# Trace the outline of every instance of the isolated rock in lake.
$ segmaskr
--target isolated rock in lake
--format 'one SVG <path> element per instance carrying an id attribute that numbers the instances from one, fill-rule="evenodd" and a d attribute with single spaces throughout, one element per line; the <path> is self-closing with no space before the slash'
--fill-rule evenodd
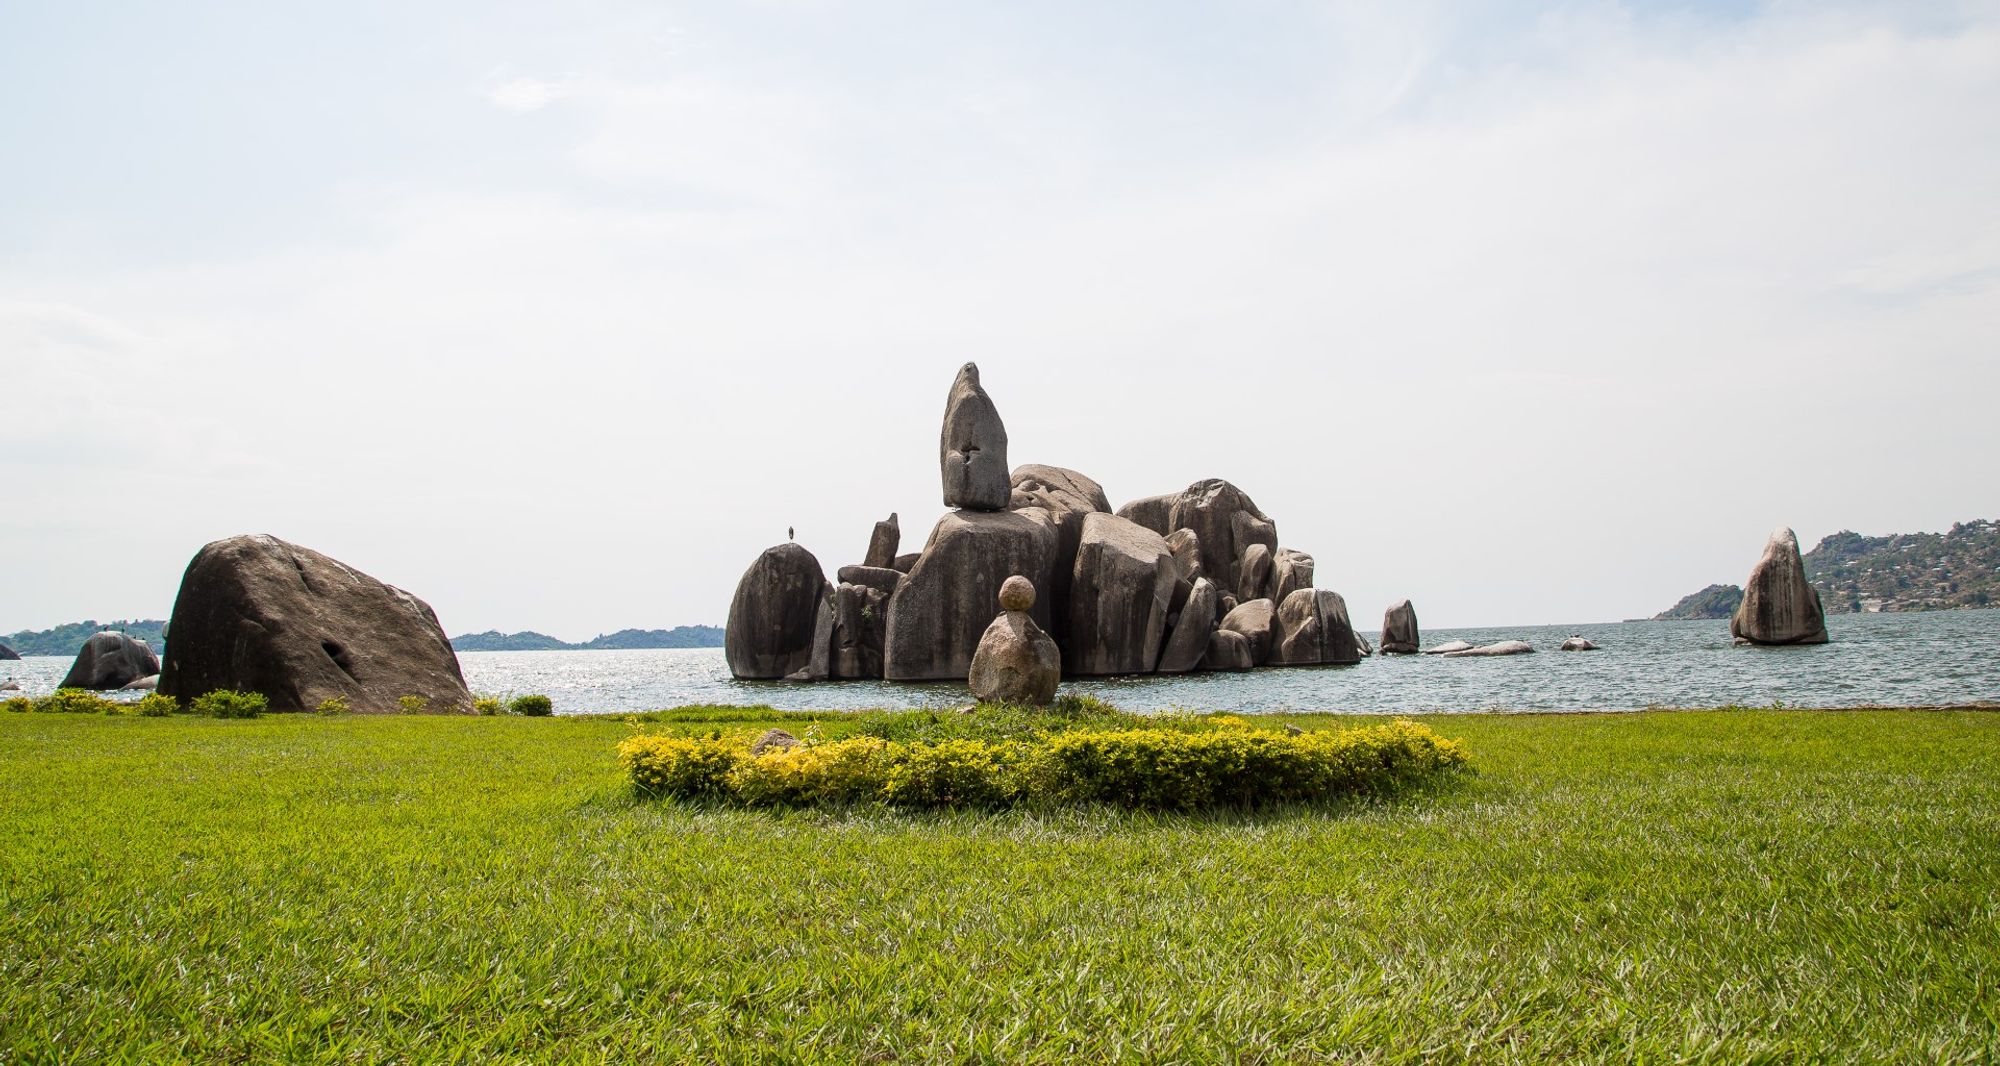
<path id="1" fill-rule="evenodd" d="M 1011 478 L 1010 510 L 1038 508 L 1047 512 L 1055 523 L 1058 546 L 1052 585 L 1038 589 L 1038 596 L 1046 600 L 1052 635 L 1063 647 L 1068 645 L 1072 576 L 1086 515 L 1097 513 L 1110 515 L 1109 501 L 1096 481 L 1071 469 L 1028 463 L 1014 471 Z"/>
<path id="2" fill-rule="evenodd" d="M 1263 665 L 1270 657 L 1275 637 L 1274 631 L 1276 607 L 1269 599 L 1255 599 L 1239 604 L 1227 612 L 1219 625 L 1220 630 L 1237 633 L 1248 641 L 1253 666 Z"/>
<path id="3" fill-rule="evenodd" d="M 1272 551 L 1262 543 L 1252 543 L 1235 568 L 1237 576 L 1237 593 L 1240 600 L 1245 601 L 1262 598 L 1269 598 L 1272 560 Z"/>
<path id="4" fill-rule="evenodd" d="M 892 568 L 900 543 L 900 527 L 898 515 L 893 512 L 887 519 L 876 523 L 871 534 L 869 545 L 862 565 L 872 568 Z"/>
<path id="5" fill-rule="evenodd" d="M 1788 528 L 1780 528 L 1771 535 L 1762 555 L 1745 584 L 1743 598 L 1731 620 L 1731 636 L 1749 643 L 1768 645 L 1818 644 L 1828 642 L 1822 603 L 1816 590 L 1809 584 L 1795 534 Z"/>
<path id="6" fill-rule="evenodd" d="M 1361 644 L 1351 624 L 1343 598 L 1332 590 L 1307 588 L 1293 591 L 1279 607 L 1275 619 L 1275 640 L 1268 662 L 1272 665 L 1352 664 L 1362 657 Z"/>
<path id="7" fill-rule="evenodd" d="M 1463 640 L 1454 640 L 1422 650 L 1422 654 L 1431 655 L 1443 655 L 1461 651 L 1470 650 L 1476 646 Z"/>
<path id="8" fill-rule="evenodd" d="M 377 580 L 321 553 L 266 535 L 234 537 L 208 544 L 195 555 L 183 578 L 168 629 L 158 691 L 186 702 L 216 689 L 260 692 L 273 712 L 313 710 L 329 697 L 343 699 L 354 712 L 395 713 L 403 696 L 419 697 L 431 713 L 471 713 L 473 706 L 453 650 L 431 607 L 414 595 Z"/>
<path id="9" fill-rule="evenodd" d="M 1487 645 L 1440 653 L 1445 657 L 1479 657 L 1504 656 L 1534 653 L 1534 647 L 1520 640 L 1506 640 Z"/>
<path id="10" fill-rule="evenodd" d="M 725 630 L 725 653 L 732 675 L 738 679 L 772 680 L 785 678 L 810 667 L 822 599 L 828 586 L 817 559 L 801 545 L 790 542 L 772 547 L 763 552 L 740 579 L 732 602 Z"/>
<path id="11" fill-rule="evenodd" d="M 1213 583 L 1204 578 L 1197 578 L 1192 584 L 1189 595 L 1180 609 L 1155 672 L 1165 674 L 1187 673 L 1200 667 L 1220 619 L 1219 598 Z"/>
<path id="12" fill-rule="evenodd" d="M 1252 670 L 1256 665 L 1252 643 L 1242 634 L 1233 630 L 1217 629 L 1211 636 L 1201 666 L 1203 670 L 1240 672 Z"/>
<path id="13" fill-rule="evenodd" d="M 979 511 L 999 511 L 1008 507 L 1011 491 L 1006 432 L 996 407 L 981 386 L 976 363 L 966 363 L 960 370 L 949 393 L 940 440 L 940 459 L 943 487 L 943 499 L 946 506 Z"/>
<path id="14" fill-rule="evenodd" d="M 876 589 L 887 595 L 892 595 L 904 576 L 903 572 L 890 568 L 859 566 L 843 566 L 837 572 L 836 579 L 839 583 L 859 585 Z"/>
<path id="15" fill-rule="evenodd" d="M 1164 536 L 1169 535 L 1173 528 L 1170 524 L 1170 514 L 1173 504 L 1179 497 L 1179 492 L 1162 495 L 1145 497 L 1132 500 L 1116 509 L 1116 514 Z"/>
<path id="16" fill-rule="evenodd" d="M 1420 633 L 1417 619 L 1411 600 L 1403 599 L 1390 606 L 1385 612 L 1379 639 L 1379 650 L 1384 654 L 1414 654 L 1420 651 Z"/>
<path id="17" fill-rule="evenodd" d="M 1374 653 L 1374 649 L 1364 635 L 1357 630 L 1355 634 L 1355 643 L 1360 657 L 1371 657 Z"/>
<path id="18" fill-rule="evenodd" d="M 1001 612 L 980 636 L 966 680 L 974 696 L 981 701 L 1044 705 L 1053 699 L 1061 679 L 1061 654 L 1055 643 L 1034 620 L 1030 613 L 1037 599 L 1032 581 L 1015 574 L 1004 582 L 998 596 Z"/>
<path id="19" fill-rule="evenodd" d="M 156 690 L 159 678 L 157 674 L 152 674 L 135 680 L 119 687 L 123 690 Z"/>
<path id="20" fill-rule="evenodd" d="M 0 643 L 0 660 L 20 660 L 21 656 L 5 644 Z"/>
<path id="21" fill-rule="evenodd" d="M 147 644 L 120 632 L 107 631 L 94 634 L 85 642 L 59 687 L 105 691 L 119 689 L 138 679 L 161 673 L 160 661 Z"/>
<path id="22" fill-rule="evenodd" d="M 841 679 L 881 679 L 883 672 L 883 660 L 889 591 L 863 584 L 843 583 L 836 587 L 833 607 L 834 621 L 831 645 L 832 676 Z"/>
<path id="23" fill-rule="evenodd" d="M 1017 511 L 983 512 L 962 510 L 947 513 L 934 528 L 922 554 L 890 600 L 885 645 L 884 677 L 898 681 L 965 679 L 981 636 L 991 620 L 994 600 L 1008 576 L 1022 575 L 1039 588 L 1052 584 L 1058 543 L 1052 516 L 1038 507 Z M 1031 611 L 1038 625 L 1047 631 L 1048 605 L 1038 599 Z"/>
<path id="24" fill-rule="evenodd" d="M 1312 587 L 1315 574 L 1316 564 L 1314 558 L 1305 552 L 1289 548 L 1280 548 L 1273 558 L 1271 581 L 1271 598 L 1281 605 L 1290 594 L 1298 590 Z"/>
<path id="25" fill-rule="evenodd" d="M 1560 651 L 1584 651 L 1599 650 L 1599 646 L 1590 640 L 1579 635 L 1575 635 L 1564 640 L 1560 647 Z"/>
<path id="26" fill-rule="evenodd" d="M 1197 534 L 1203 574 L 1240 597 L 1241 581 L 1236 567 L 1251 543 L 1263 543 L 1272 551 L 1277 547 L 1275 527 L 1246 494 L 1229 482 L 1219 479 L 1206 479 L 1192 484 L 1175 499 L 1170 509 L 1168 523 L 1170 529 L 1191 529 Z"/>
<path id="27" fill-rule="evenodd" d="M 1180 574 L 1165 539 L 1150 530 L 1109 513 L 1091 513 L 1084 518 L 1074 570 L 1065 664 L 1074 675 L 1098 675 L 1151 672 L 1156 668 L 1166 636 L 1166 620 Z"/>

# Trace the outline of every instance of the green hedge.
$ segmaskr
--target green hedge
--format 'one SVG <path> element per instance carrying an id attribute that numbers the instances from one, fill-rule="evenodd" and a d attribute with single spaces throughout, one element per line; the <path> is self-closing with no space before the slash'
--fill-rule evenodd
<path id="1" fill-rule="evenodd" d="M 1296 735 L 1253 728 L 1225 718 L 1226 725 L 1211 729 L 1159 728 L 1069 732 L 1018 739 L 963 739 L 902 743 L 867 735 L 751 755 L 746 746 L 717 739 L 637 735 L 620 744 L 620 759 L 639 793 L 670 798 L 720 800 L 758 807 L 867 803 L 916 808 L 997 808 L 1020 804 L 1100 803 L 1133 808 L 1172 810 L 1309 802 L 1344 796 L 1384 793 L 1468 765 L 1463 747 L 1416 723 L 1400 720 L 1377 726 Z"/>

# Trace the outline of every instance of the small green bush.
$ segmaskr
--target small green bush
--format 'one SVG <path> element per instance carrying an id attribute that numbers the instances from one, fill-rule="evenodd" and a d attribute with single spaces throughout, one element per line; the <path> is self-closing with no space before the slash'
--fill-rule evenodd
<path id="1" fill-rule="evenodd" d="M 115 712 L 118 705 L 113 701 L 107 700 L 90 691 L 65 687 L 35 701 L 35 710 L 45 713 L 86 713 L 91 714 Z"/>
<path id="2" fill-rule="evenodd" d="M 493 696 L 476 696 L 472 702 L 476 713 L 483 716 L 496 716 L 504 713 L 505 705 L 499 697 Z"/>
<path id="3" fill-rule="evenodd" d="M 997 808 L 1016 802 L 1025 790 L 1029 748 L 1019 742 L 1003 741 L 992 743 L 960 739 L 903 748 L 891 759 L 882 786 L 882 799 L 893 805 L 919 807 L 960 807 Z"/>
<path id="4" fill-rule="evenodd" d="M 753 757 L 745 753 L 728 776 L 729 787 L 734 797 L 745 804 L 798 806 L 876 801 L 883 799 L 883 785 L 892 748 L 890 743 L 869 735 L 818 745 L 801 745 L 787 749 L 773 748 Z"/>
<path id="5" fill-rule="evenodd" d="M 154 692 L 142 697 L 134 706 L 134 714 L 143 717 L 167 717 L 179 712 L 179 702 L 172 696 Z"/>
<path id="6" fill-rule="evenodd" d="M 511 712 L 516 715 L 535 717 L 548 716 L 552 714 L 553 706 L 551 698 L 545 695 L 531 694 L 515 698 L 510 707 Z"/>
<path id="7" fill-rule="evenodd" d="M 189 708 L 190 713 L 200 716 L 228 719 L 256 718 L 267 709 L 268 703 L 267 696 L 258 692 L 241 692 L 229 690 L 215 690 L 193 700 Z"/>
<path id="8" fill-rule="evenodd" d="M 430 702 L 428 697 L 412 694 L 406 694 L 398 698 L 399 709 L 406 714 L 420 714 L 426 711 Z"/>
<path id="9" fill-rule="evenodd" d="M 32 712 L 35 708 L 34 700 L 23 696 L 7 698 L 0 706 L 7 712 L 18 713 Z"/>
<path id="10" fill-rule="evenodd" d="M 315 713 L 322 716 L 339 716 L 351 713 L 351 706 L 345 698 L 337 696 L 331 696 L 322 700 L 315 709 Z"/>
<path id="11" fill-rule="evenodd" d="M 729 776 L 737 762 L 736 754 L 717 740 L 685 739 L 657 736 L 637 736 L 627 740 L 620 747 L 621 761 L 637 788 L 643 793 L 690 799 L 720 798 L 729 794 Z"/>

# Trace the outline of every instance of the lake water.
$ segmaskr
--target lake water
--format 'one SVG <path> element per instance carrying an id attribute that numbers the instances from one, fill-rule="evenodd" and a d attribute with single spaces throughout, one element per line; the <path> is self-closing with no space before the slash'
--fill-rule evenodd
<path id="1" fill-rule="evenodd" d="M 1372 657 L 1355 666 L 1266 669 L 1247 673 L 1066 681 L 1064 691 L 1094 694 L 1129 710 L 1197 709 L 1254 712 L 1318 710 L 1384 714 L 1441 711 L 1517 710 L 1570 711 L 1783 703 L 1794 706 L 1935 705 L 2000 702 L 2000 610 L 1831 616 L 1828 645 L 1786 648 L 1734 647 L 1725 621 L 1649 622 L 1425 631 L 1425 646 L 1459 638 L 1478 644 L 1504 639 L 1524 639 L 1539 650 L 1533 655 L 1494 658 Z M 789 709 L 949 707 L 969 700 L 960 684 L 738 682 L 730 677 L 720 649 L 632 651 L 468 652 L 460 656 L 467 682 L 476 693 L 548 693 L 561 713 L 622 712 L 695 704 L 762 704 Z M 26 695 L 50 692 L 71 663 L 66 657 L 33 657 L 0 664 L 0 677 L 17 677 Z M 1599 643 L 1601 651 L 1566 654 L 1555 649 L 1572 633 Z"/>

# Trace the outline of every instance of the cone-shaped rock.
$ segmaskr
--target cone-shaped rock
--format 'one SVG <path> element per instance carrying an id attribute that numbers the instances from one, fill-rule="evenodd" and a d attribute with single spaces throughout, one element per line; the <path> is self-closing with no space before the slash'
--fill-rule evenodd
<path id="1" fill-rule="evenodd" d="M 999 511 L 1008 507 L 1011 492 L 1006 431 L 995 406 L 981 386 L 977 366 L 969 362 L 962 367 L 950 390 L 939 444 L 944 503 L 948 506 L 980 511 Z"/>
<path id="2" fill-rule="evenodd" d="M 815 632 L 821 621 L 820 604 L 828 586 L 818 560 L 801 545 L 787 542 L 764 551 L 741 578 L 732 601 L 725 633 L 725 654 L 733 676 L 740 679 L 781 679 L 810 668 L 815 647 Z"/>
<path id="3" fill-rule="evenodd" d="M 1818 592 L 1809 584 L 1795 534 L 1788 528 L 1780 528 L 1771 535 L 1762 555 L 1745 584 L 1743 598 L 1731 621 L 1731 635 L 1748 643 L 1771 645 L 1816 644 L 1828 642 L 1824 614 Z"/>
<path id="4" fill-rule="evenodd" d="M 1083 675 L 1150 673 L 1156 668 L 1166 635 L 1166 619 L 1180 574 L 1164 537 L 1110 513 L 1091 513 L 1084 518 L 1074 571 L 1066 665 L 1072 673 Z"/>
<path id="5" fill-rule="evenodd" d="M 1053 700 L 1061 678 L 1061 656 L 1056 644 L 1037 624 L 1030 613 L 1037 599 L 1033 584 L 1027 579 L 1016 574 L 1004 581 L 998 600 L 1002 609 L 980 637 L 966 680 L 975 698 L 983 702 L 1045 704 Z"/>
<path id="6" fill-rule="evenodd" d="M 1116 510 L 1116 514 L 1164 536 L 1171 532 L 1170 515 L 1174 503 L 1179 497 L 1178 492 L 1163 495 L 1144 497 L 1127 502 Z"/>
<path id="7" fill-rule="evenodd" d="M 1267 662 L 1271 654 L 1275 636 L 1274 630 L 1276 606 L 1269 599 L 1256 599 L 1240 603 L 1227 612 L 1219 625 L 1219 630 L 1237 633 L 1248 640 L 1252 666 L 1260 666 Z"/>
<path id="8" fill-rule="evenodd" d="M 412 594 L 379 581 L 321 553 L 266 535 L 234 537 L 207 545 L 197 553 L 185 573 L 170 620 L 158 691 L 185 701 L 218 689 L 262 692 L 273 711 L 313 710 L 330 697 L 342 699 L 356 712 L 383 713 L 399 710 L 402 696 L 419 696 L 432 713 L 471 713 L 471 701 L 455 655 L 432 609 Z"/>
<path id="9" fill-rule="evenodd" d="M 876 523 L 871 534 L 869 545 L 862 565 L 873 568 L 892 568 L 900 543 L 900 529 L 898 515 L 893 512 L 887 519 Z"/>
<path id="10" fill-rule="evenodd" d="M 1361 644 L 1351 625 L 1343 598 L 1332 590 L 1310 588 L 1293 591 L 1277 611 L 1274 646 L 1268 661 L 1273 665 L 1349 664 L 1358 662 L 1362 656 Z"/>
<path id="11" fill-rule="evenodd" d="M 106 631 L 94 634 L 85 642 L 59 687 L 105 691 L 119 689 L 135 681 L 161 672 L 160 661 L 147 644 L 123 633 Z"/>
<path id="12" fill-rule="evenodd" d="M 1054 521 L 1045 510 L 1033 508 L 992 513 L 960 510 L 945 514 L 932 532 L 924 550 L 890 600 L 884 652 L 884 677 L 889 680 L 960 680 L 966 677 L 977 644 L 993 616 L 993 604 L 1001 586 L 1010 575 L 1023 575 L 1039 587 L 1050 586 L 1058 547 Z M 1031 611 L 1046 631 L 1047 605 L 1039 599 Z"/>
<path id="13" fill-rule="evenodd" d="M 1195 580 L 1170 635 L 1157 668 L 1158 673 L 1173 674 L 1190 672 L 1201 665 L 1219 621 L 1218 595 L 1213 584 L 1203 577 Z"/>
<path id="14" fill-rule="evenodd" d="M 0 644 L 0 661 L 9 660 L 18 660 L 22 657 L 11 648 L 4 644 Z"/>
<path id="15" fill-rule="evenodd" d="M 1410 600 L 1404 599 L 1386 609 L 1379 640 L 1379 650 L 1385 654 L 1414 654 L 1420 650 L 1420 636 L 1417 618 Z"/>
<path id="16" fill-rule="evenodd" d="M 1277 545 L 1275 527 L 1246 494 L 1229 482 L 1219 479 L 1207 479 L 1193 483 L 1173 501 L 1169 515 L 1169 529 L 1192 529 L 1198 537 L 1203 574 L 1223 588 L 1240 596 L 1241 582 L 1237 566 L 1251 543 L 1262 543 L 1273 552 Z"/>

